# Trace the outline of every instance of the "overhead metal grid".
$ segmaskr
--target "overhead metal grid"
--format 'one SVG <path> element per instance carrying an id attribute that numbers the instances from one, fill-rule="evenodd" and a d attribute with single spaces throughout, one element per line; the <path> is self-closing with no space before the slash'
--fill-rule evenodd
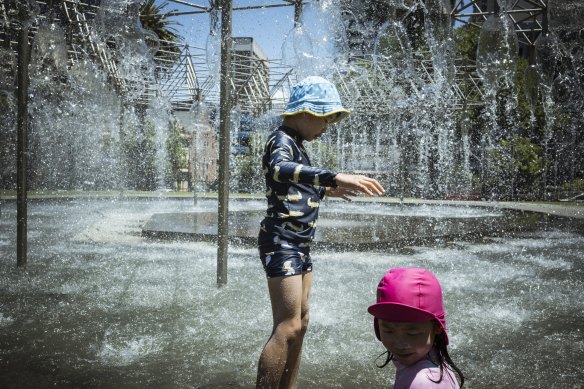
<path id="1" fill-rule="evenodd" d="M 157 67 L 156 70 L 156 83 L 151 84 L 143 96 L 143 99 L 145 103 L 156 97 L 164 97 L 169 99 L 175 109 L 182 110 L 187 110 L 192 106 L 193 102 L 202 99 L 215 99 L 214 92 L 210 84 L 210 76 L 204 59 L 205 53 L 204 49 L 193 47 L 183 44 L 182 45 L 174 44 L 180 54 L 177 56 L 175 51 L 167 51 L 167 57 L 160 56 L 156 58 Z"/>
<path id="2" fill-rule="evenodd" d="M 532 56 L 538 36 L 547 29 L 547 0 L 508 0 L 502 3 L 507 6 L 501 9 L 497 0 L 456 0 L 451 13 L 451 17 L 456 23 L 473 26 L 480 29 L 490 16 L 501 15 L 508 17 L 512 21 L 520 46 L 519 51 L 528 50 L 523 55 Z M 460 100 L 456 102 L 455 107 L 459 108 L 467 106 L 480 105 L 484 104 L 484 94 L 482 88 L 482 79 L 477 75 L 476 64 L 456 64 L 456 81 L 452 86 Z"/>
<path id="3" fill-rule="evenodd" d="M 473 25 L 479 28 L 486 19 L 490 16 L 499 13 L 504 13 L 511 19 L 515 27 L 519 42 L 528 46 L 533 46 L 537 38 L 544 28 L 544 19 L 547 7 L 547 0 L 507 0 L 507 9 L 500 9 L 496 0 L 456 0 L 452 13 L 453 19 L 460 23 Z"/>
<path id="4" fill-rule="evenodd" d="M 351 105 L 353 109 L 371 111 L 373 106 L 378 112 L 385 112 L 395 107 L 396 101 L 404 107 L 421 97 L 421 85 L 416 84 L 414 78 L 421 79 L 428 85 L 438 85 L 432 61 L 427 53 L 417 52 L 413 56 L 414 68 L 408 70 L 411 74 L 407 77 L 395 77 L 395 69 L 390 66 L 374 55 L 363 55 L 358 61 L 362 63 L 364 68 L 372 69 L 372 73 L 360 78 L 340 72 L 337 68 L 337 78 L 340 82 L 340 93 Z M 471 25 L 479 29 L 490 16 L 498 14 L 508 16 L 512 22 L 520 44 L 528 50 L 534 50 L 535 41 L 545 28 L 547 0 L 508 0 L 506 9 L 500 9 L 496 0 L 456 0 L 450 17 L 455 23 Z M 452 93 L 447 95 L 448 99 L 445 104 L 455 109 L 483 105 L 485 100 L 481 78 L 477 72 L 476 63 L 464 63 L 457 58 L 454 62 L 455 72 L 451 83 Z M 399 90 L 407 91 L 407 95 L 399 96 Z"/>
<path id="5" fill-rule="evenodd" d="M 54 11 L 50 14 L 46 0 L 39 0 L 40 13 L 30 30 L 31 40 L 41 23 L 46 22 L 47 14 L 66 28 L 70 66 L 89 55 L 97 61 L 107 73 L 116 89 L 123 95 L 139 86 L 144 91 L 137 99 L 138 103 L 146 104 L 154 98 L 168 98 L 175 109 L 188 110 L 193 102 L 200 99 L 216 105 L 219 101 L 218 75 L 212 74 L 208 67 L 206 49 L 185 44 L 165 42 L 169 45 L 174 45 L 176 50 L 160 49 L 154 58 L 155 70 L 153 79 L 145 79 L 141 85 L 136 85 L 120 75 L 113 42 L 98 42 L 92 30 L 92 23 L 99 8 L 100 0 L 56 0 L 52 2 Z M 280 109 L 284 106 L 290 84 L 295 80 L 294 70 L 272 59 L 267 63 L 255 58 L 248 58 L 247 66 L 235 69 L 232 84 L 234 99 L 242 111 L 257 115 L 272 109 Z M 543 0 L 510 0 L 508 9 L 503 10 L 513 21 L 520 43 L 531 47 L 544 27 L 544 17 L 547 2 Z M 454 93 L 453 106 L 478 105 L 483 102 L 480 80 L 473 65 L 456 63 L 455 81 L 452 86 Z M 453 20 L 480 27 L 487 18 L 495 13 L 494 0 L 457 0 L 451 14 Z M 378 83 L 372 86 L 371 81 L 365 81 L 359 86 L 364 90 L 355 90 L 355 82 L 351 81 L 353 87 L 345 89 L 348 98 L 367 107 L 383 101 L 383 85 Z M 10 23 L 10 0 L 0 0 L 1 31 L 0 40 L 4 47 L 16 48 L 15 31 L 20 27 L 15 23 Z M 181 0 L 170 0 L 176 3 L 190 6 L 194 11 L 170 13 L 177 15 L 208 13 L 218 6 L 216 1 L 208 1 L 206 6 Z M 419 61 L 418 70 L 430 83 L 434 82 L 431 61 Z M 294 6 L 295 0 L 280 0 L 282 2 L 263 7 Z M 376 70 L 381 80 L 388 78 L 387 69 L 381 64 Z M 234 7 L 234 10 L 259 7 Z M 260 70 L 269 67 L 269 74 Z M 410 92 L 417 93 L 414 86 Z M 341 79 L 346 75 L 338 73 Z M 62 3 L 62 8 L 54 6 Z M 350 85 L 343 81 L 344 86 Z"/>
<path id="6" fill-rule="evenodd" d="M 264 60 L 250 55 L 246 56 L 234 51 L 232 55 L 232 74 L 231 83 L 234 102 L 242 112 L 254 115 L 259 115 L 273 109 L 280 109 L 285 104 L 293 73 L 293 69 L 280 63 L 278 59 Z M 169 96 L 173 105 L 177 109 L 188 109 L 194 100 L 200 99 L 212 104 L 219 104 L 219 75 L 214 73 L 210 68 L 205 48 L 181 45 L 181 55 L 176 61 L 171 71 L 163 73 L 157 80 L 157 90 L 149 89 L 147 98 L 153 97 L 157 93 Z M 217 10 L 218 2 L 211 0 L 205 3 L 209 5 L 196 4 L 192 1 L 170 0 L 171 2 L 191 7 L 193 11 L 177 12 L 170 12 L 168 16 L 192 15 L 210 13 Z M 295 4 L 295 0 L 273 0 L 275 4 L 245 7 L 234 7 L 233 11 L 281 7 L 289 7 Z"/>
<path id="7" fill-rule="evenodd" d="M 52 12 L 49 8 L 48 1 L 42 0 L 37 2 L 40 12 L 30 30 L 31 43 L 41 24 L 46 23 L 48 18 L 66 29 L 69 67 L 89 56 L 98 63 L 107 74 L 112 84 L 121 95 L 131 94 L 134 88 L 144 91 L 133 101 L 139 104 L 147 104 L 154 98 L 168 98 L 175 110 L 188 110 L 194 101 L 202 100 L 212 104 L 219 104 L 218 74 L 212 74 L 208 64 L 206 49 L 181 43 L 164 41 L 164 48 L 159 49 L 153 59 L 154 65 L 154 77 L 138 82 L 126 79 L 121 75 L 116 55 L 115 41 L 103 42 L 96 38 L 93 24 L 100 7 L 100 0 L 56 0 L 52 2 Z M 243 112 L 258 114 L 281 105 L 286 93 L 287 80 L 292 72 L 290 68 L 273 60 L 266 63 L 250 57 L 247 68 L 233 71 L 240 82 L 232 84 L 234 97 Z M 0 0 L 0 44 L 16 52 L 17 46 L 16 31 L 20 28 L 18 23 L 11 22 L 11 10 L 16 4 L 8 0 Z M 211 0 L 209 8 L 179 0 L 174 2 L 189 5 L 197 10 L 190 14 L 210 12 L 217 4 Z M 273 6 L 288 6 L 293 5 L 289 0 Z M 266 67 L 270 70 L 267 72 L 258 70 Z"/>
<path id="8" fill-rule="evenodd" d="M 456 0 L 450 16 L 453 22 L 472 25 L 478 28 L 493 15 L 500 14 L 508 16 L 513 24 L 520 44 L 532 52 L 537 38 L 547 27 L 547 0 L 508 0 L 506 9 L 501 9 L 497 0 Z M 376 69 L 371 79 L 355 80 L 339 69 L 335 69 L 341 92 L 351 103 L 355 109 L 364 108 L 368 110 L 373 106 L 381 110 L 386 110 L 382 106 L 390 92 L 387 88 L 390 77 L 388 73 L 394 71 L 381 61 L 372 59 L 373 55 L 368 55 L 361 59 L 367 69 Z M 454 64 L 455 70 L 452 86 L 452 94 L 447 104 L 456 109 L 472 106 L 479 106 L 484 104 L 485 97 L 482 87 L 482 81 L 477 72 L 476 63 L 464 62 L 460 59 L 456 59 Z M 428 56 L 418 52 L 414 55 L 416 62 L 415 66 L 418 73 L 427 83 L 436 84 L 433 63 Z M 419 97 L 420 86 L 411 83 L 405 87 L 414 97 Z M 287 75 L 284 79 L 290 80 L 293 76 L 293 69 L 289 69 Z"/>

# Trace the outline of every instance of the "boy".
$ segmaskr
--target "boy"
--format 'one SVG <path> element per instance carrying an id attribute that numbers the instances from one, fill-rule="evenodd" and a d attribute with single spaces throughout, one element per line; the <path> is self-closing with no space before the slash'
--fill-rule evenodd
<path id="1" fill-rule="evenodd" d="M 261 223 L 258 241 L 261 261 L 266 272 L 274 322 L 272 333 L 260 356 L 256 386 L 260 388 L 295 388 L 304 334 L 308 325 L 309 311 L 308 301 L 312 280 L 312 264 L 310 256 L 310 243 L 313 239 L 320 201 L 325 195 L 346 198 L 359 192 L 371 195 L 380 195 L 384 193 L 383 187 L 374 179 L 365 176 L 337 173 L 312 166 L 302 142 L 311 141 L 321 136 L 329 124 L 335 123 L 347 117 L 351 113 L 343 107 L 335 86 L 323 77 L 309 77 L 292 87 L 291 94 L 286 110 L 282 115 L 283 123 L 267 140 L 262 161 L 267 187 L 268 208 L 266 216 Z"/>

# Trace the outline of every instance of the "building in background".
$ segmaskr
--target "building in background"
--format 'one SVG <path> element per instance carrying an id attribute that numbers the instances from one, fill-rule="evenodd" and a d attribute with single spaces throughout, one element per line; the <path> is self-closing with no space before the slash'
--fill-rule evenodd
<path id="1" fill-rule="evenodd" d="M 270 75 L 268 59 L 261 49 L 251 37 L 233 37 L 232 56 L 233 82 L 234 90 L 234 106 L 240 106 L 242 112 L 257 116 L 266 112 L 270 105 L 270 96 L 269 79 Z"/>
<path id="2" fill-rule="evenodd" d="M 232 153 L 236 155 L 249 153 L 249 140 L 253 129 L 253 118 L 262 115 L 270 109 L 271 105 L 269 77 L 270 75 L 268 59 L 261 49 L 251 37 L 234 37 L 232 51 L 232 77 L 234 89 L 234 106 L 239 108 L 240 116 L 238 130 L 232 133 Z"/>
<path id="3" fill-rule="evenodd" d="M 184 141 L 184 145 L 188 159 L 187 165 L 181 167 L 182 175 L 182 179 L 177 182 L 177 190 L 182 191 L 188 190 L 190 191 L 194 190 L 198 191 L 207 189 L 214 184 L 217 179 L 218 171 L 218 134 L 211 122 L 210 122 L 208 113 L 203 104 L 197 104 L 193 109 L 186 111 L 174 111 L 173 115 L 181 125 L 181 135 Z"/>

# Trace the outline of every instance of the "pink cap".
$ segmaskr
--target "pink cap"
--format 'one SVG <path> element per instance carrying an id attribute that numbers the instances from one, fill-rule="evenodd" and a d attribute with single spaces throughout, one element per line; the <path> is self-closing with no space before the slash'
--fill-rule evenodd
<path id="1" fill-rule="evenodd" d="M 388 271 L 378 284 L 377 293 L 377 303 L 370 306 L 367 311 L 374 316 L 374 327 L 377 338 L 380 339 L 378 319 L 393 322 L 415 322 L 431 320 L 435 320 L 439 322 L 443 330 L 446 344 L 448 344 L 448 337 L 446 331 L 445 311 L 443 305 L 442 289 L 436 277 L 429 270 L 418 268 L 396 268 Z"/>

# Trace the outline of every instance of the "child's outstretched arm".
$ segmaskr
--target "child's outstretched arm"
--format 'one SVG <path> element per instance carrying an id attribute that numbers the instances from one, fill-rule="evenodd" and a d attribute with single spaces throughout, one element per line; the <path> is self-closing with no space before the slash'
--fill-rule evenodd
<path id="1" fill-rule="evenodd" d="M 280 134 L 276 134 L 267 141 L 263 162 L 265 171 L 272 177 L 274 181 L 282 183 L 297 183 L 312 184 L 316 186 L 330 186 L 334 185 L 334 181 L 335 173 L 329 170 L 302 164 L 295 162 L 295 155 L 300 153 L 299 148 L 289 136 Z"/>
<path id="2" fill-rule="evenodd" d="M 338 173 L 335 178 L 335 181 L 338 187 L 350 190 L 367 194 L 371 196 L 377 195 L 381 195 L 385 193 L 384 189 L 378 181 L 372 178 L 362 175 L 357 175 L 342 173 Z"/>

